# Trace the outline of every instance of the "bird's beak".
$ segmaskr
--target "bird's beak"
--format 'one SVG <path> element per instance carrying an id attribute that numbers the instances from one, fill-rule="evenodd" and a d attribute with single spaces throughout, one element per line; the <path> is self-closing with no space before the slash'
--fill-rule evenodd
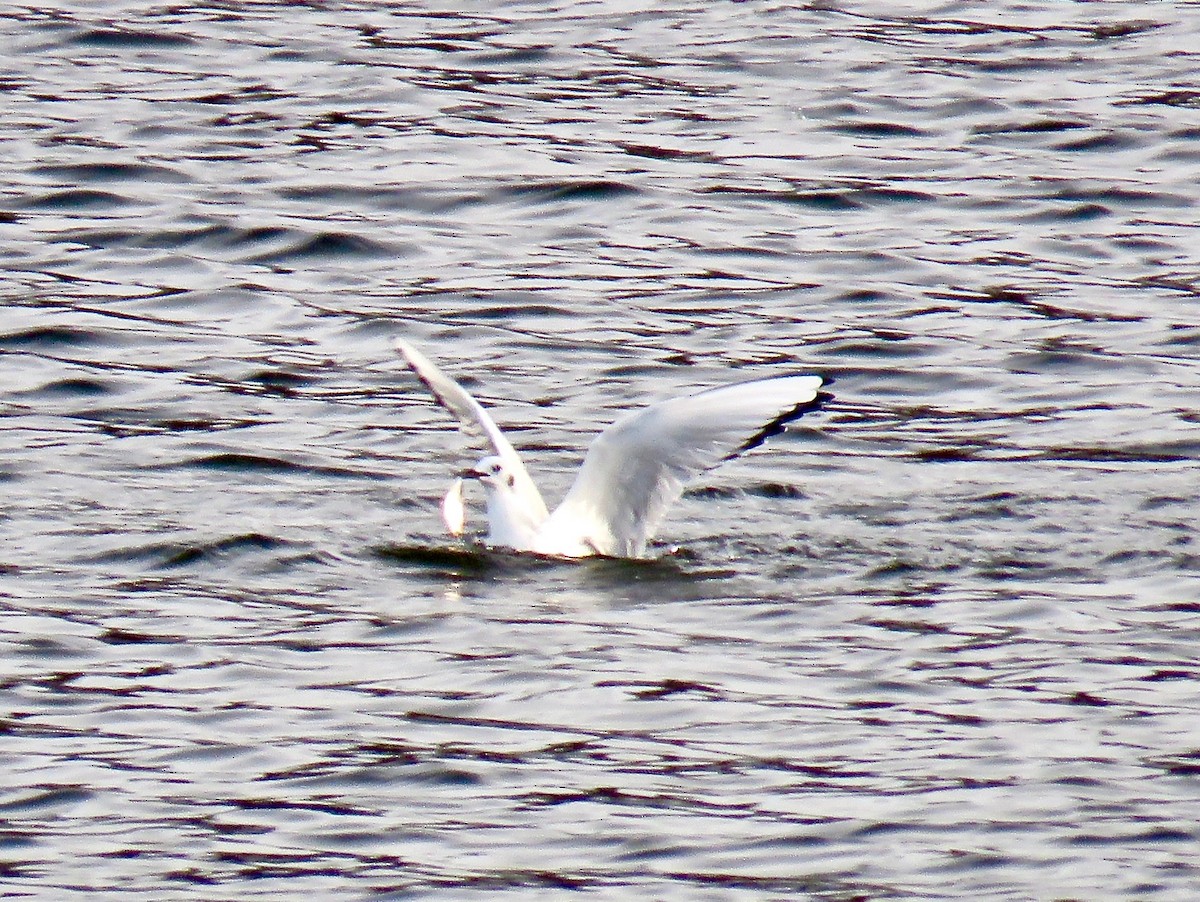
<path id="1" fill-rule="evenodd" d="M 473 466 L 462 470 L 456 475 L 462 479 L 479 479 L 486 474 Z"/>

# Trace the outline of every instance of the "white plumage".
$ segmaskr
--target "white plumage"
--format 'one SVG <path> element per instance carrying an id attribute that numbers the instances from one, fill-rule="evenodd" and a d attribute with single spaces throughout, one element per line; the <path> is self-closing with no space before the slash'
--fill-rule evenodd
<path id="1" fill-rule="evenodd" d="M 814 375 L 788 375 L 737 383 L 661 402 L 625 416 L 595 438 L 571 487 L 561 504 L 551 514 L 517 453 L 483 407 L 460 386 L 405 340 L 395 345 L 438 402 L 454 415 L 468 434 L 486 440 L 493 452 L 467 474 L 480 480 L 487 489 L 488 544 L 547 555 L 576 558 L 590 556 L 641 557 L 670 505 L 680 496 L 687 483 L 701 473 L 756 446 L 812 405 L 824 380 Z M 463 532 L 461 482 L 455 482 L 443 503 L 443 517 L 453 535 Z"/>

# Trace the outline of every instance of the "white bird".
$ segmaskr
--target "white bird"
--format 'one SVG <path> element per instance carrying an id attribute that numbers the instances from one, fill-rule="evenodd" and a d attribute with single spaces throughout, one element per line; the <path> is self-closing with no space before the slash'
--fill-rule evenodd
<path id="1" fill-rule="evenodd" d="M 487 441 L 494 452 L 462 475 L 478 479 L 486 488 L 489 531 L 485 541 L 489 545 L 557 557 L 641 557 L 667 510 L 694 477 L 756 446 L 817 403 L 822 378 L 814 375 L 788 375 L 741 382 L 661 402 L 620 418 L 593 441 L 572 486 L 559 506 L 551 514 L 516 451 L 480 403 L 407 341 L 397 339 L 396 348 L 439 403 L 459 420 L 464 432 Z M 442 505 L 443 518 L 452 535 L 461 535 L 464 525 L 461 478 L 453 483 Z"/>

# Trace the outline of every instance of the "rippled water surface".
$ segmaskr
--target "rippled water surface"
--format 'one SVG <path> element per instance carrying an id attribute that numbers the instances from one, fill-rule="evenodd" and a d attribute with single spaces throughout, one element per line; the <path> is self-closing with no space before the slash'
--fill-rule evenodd
<path id="1" fill-rule="evenodd" d="M 1200 547 L 1196 539 L 1200 446 L 1200 7 L 1193 3 L 745 3 L 291 4 L 261 3 L 7 5 L 0 14 L 0 249 L 0 888 L 6 896 L 53 899 L 464 898 L 748 899 L 1193 900 L 1200 897 Z M 706 476 L 672 513 L 656 562 L 561 564 L 460 550 L 441 531 L 436 501 L 473 452 L 390 349 L 399 334 L 415 341 L 491 405 L 553 497 L 563 492 L 588 437 L 631 405 L 734 380 L 805 370 L 834 377 L 834 400 L 749 457 Z"/>

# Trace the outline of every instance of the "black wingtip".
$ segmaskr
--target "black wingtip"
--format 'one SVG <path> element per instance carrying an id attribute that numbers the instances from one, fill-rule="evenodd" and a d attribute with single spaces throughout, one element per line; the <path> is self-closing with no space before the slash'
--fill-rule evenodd
<path id="1" fill-rule="evenodd" d="M 735 450 L 726 456 L 723 460 L 731 460 L 763 444 L 767 439 L 784 431 L 787 424 L 810 412 L 815 411 L 834 399 L 834 394 L 823 390 L 818 392 L 812 400 L 799 404 L 785 412 L 768 423 Z M 826 378 L 822 387 L 832 384 L 833 380 Z"/>

